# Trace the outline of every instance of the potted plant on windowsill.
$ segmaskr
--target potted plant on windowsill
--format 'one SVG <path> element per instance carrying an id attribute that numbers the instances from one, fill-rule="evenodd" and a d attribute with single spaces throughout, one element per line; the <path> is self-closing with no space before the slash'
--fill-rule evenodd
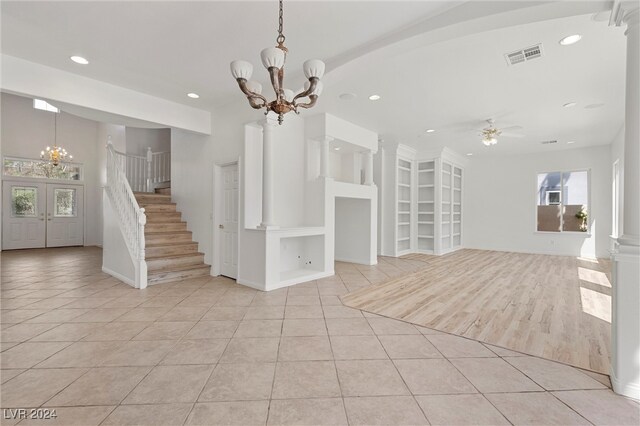
<path id="1" fill-rule="evenodd" d="M 588 214 L 585 206 L 583 206 L 579 212 L 575 214 L 575 217 L 581 220 L 580 227 L 579 225 L 579 230 L 582 232 L 587 232 L 588 228 Z"/>

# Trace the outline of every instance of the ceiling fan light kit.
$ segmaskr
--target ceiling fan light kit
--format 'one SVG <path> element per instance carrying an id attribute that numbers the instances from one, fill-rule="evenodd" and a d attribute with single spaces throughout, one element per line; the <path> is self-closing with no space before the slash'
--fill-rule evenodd
<path id="1" fill-rule="evenodd" d="M 265 109 L 265 115 L 272 112 L 278 115 L 278 123 L 282 124 L 284 115 L 292 111 L 298 114 L 299 107 L 305 109 L 313 107 L 322 91 L 322 84 L 321 79 L 325 70 L 325 63 L 316 59 L 306 60 L 303 65 L 303 71 L 307 80 L 304 85 L 304 90 L 296 95 L 293 90 L 284 88 L 284 67 L 288 50 L 284 45 L 285 37 L 283 33 L 283 0 L 279 0 L 279 22 L 277 42 L 277 46 L 263 49 L 261 53 L 261 59 L 263 66 L 267 69 L 276 97 L 274 101 L 269 101 L 262 93 L 262 84 L 250 80 L 253 70 L 253 65 L 249 62 L 242 60 L 234 60 L 230 65 L 232 75 L 236 80 L 241 90 L 246 96 L 251 107 L 255 109 Z M 308 98 L 307 102 L 303 101 Z"/>

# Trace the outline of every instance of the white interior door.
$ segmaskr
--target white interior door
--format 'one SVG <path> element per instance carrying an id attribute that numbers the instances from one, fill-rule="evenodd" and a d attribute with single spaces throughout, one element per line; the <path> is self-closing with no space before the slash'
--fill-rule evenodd
<path id="1" fill-rule="evenodd" d="M 78 185 L 54 184 L 47 184 L 47 214 L 46 237 L 46 247 L 76 246 L 83 245 L 84 237 L 83 187 Z"/>
<path id="2" fill-rule="evenodd" d="M 238 193 L 238 166 L 236 164 L 221 167 L 222 187 L 221 207 L 222 217 L 222 223 L 219 224 L 221 240 L 220 261 L 221 268 L 220 272 L 221 274 L 235 279 L 237 277 L 238 263 L 238 204 L 239 200 Z"/>
<path id="3" fill-rule="evenodd" d="M 40 183 L 4 181 L 3 185 L 2 238 L 2 249 L 12 249 L 39 248 L 45 247 L 46 211 L 46 184 Z"/>

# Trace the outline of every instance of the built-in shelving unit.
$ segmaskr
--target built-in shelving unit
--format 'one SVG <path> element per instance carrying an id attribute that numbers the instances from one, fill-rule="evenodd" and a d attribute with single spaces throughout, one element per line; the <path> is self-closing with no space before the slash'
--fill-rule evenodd
<path id="1" fill-rule="evenodd" d="M 462 169 L 450 163 L 442 161 L 441 189 L 442 198 L 441 205 L 441 218 L 440 249 L 441 252 L 448 252 L 461 246 L 462 240 Z"/>
<path id="2" fill-rule="evenodd" d="M 383 177 L 378 186 L 381 190 L 379 210 L 382 214 L 379 231 L 380 239 L 380 253 L 389 256 L 400 256 L 411 253 L 442 254 L 450 252 L 463 246 L 462 226 L 463 218 L 462 198 L 463 184 L 463 169 L 468 159 L 448 149 L 420 152 L 401 143 L 382 150 L 383 155 L 377 164 Z"/>
<path id="3" fill-rule="evenodd" d="M 412 217 L 411 212 L 412 200 L 413 162 L 407 159 L 399 158 L 397 160 L 397 218 L 396 241 L 396 254 L 400 255 L 407 252 L 411 249 L 411 223 Z"/>
<path id="4" fill-rule="evenodd" d="M 434 242 L 435 203 L 435 161 L 417 161 L 417 247 L 418 251 L 432 253 L 435 247 Z"/>

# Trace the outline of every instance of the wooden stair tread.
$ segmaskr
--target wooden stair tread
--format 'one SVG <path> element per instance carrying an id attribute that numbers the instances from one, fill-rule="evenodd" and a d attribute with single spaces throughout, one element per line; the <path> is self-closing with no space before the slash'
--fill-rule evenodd
<path id="1" fill-rule="evenodd" d="M 157 232 L 147 232 L 145 229 L 145 235 L 159 236 L 162 235 L 166 236 L 168 234 L 190 234 L 193 232 L 189 231 L 177 231 Z"/>
<path id="2" fill-rule="evenodd" d="M 146 260 L 171 259 L 175 259 L 193 256 L 203 256 L 204 254 L 200 252 L 195 252 L 193 253 L 187 253 L 171 255 L 146 257 Z"/>
<path id="3" fill-rule="evenodd" d="M 199 243 L 192 241 L 188 241 L 190 242 L 184 242 L 166 243 L 146 244 L 147 249 L 148 248 L 167 247 L 182 246 L 198 244 Z"/>
<path id="4" fill-rule="evenodd" d="M 148 276 L 149 275 L 156 275 L 165 274 L 169 272 L 188 271 L 192 269 L 198 269 L 211 268 L 211 266 L 206 264 L 207 263 L 200 263 L 196 265 L 189 265 L 177 266 L 173 269 L 164 271 L 155 271 L 149 272 Z"/>

